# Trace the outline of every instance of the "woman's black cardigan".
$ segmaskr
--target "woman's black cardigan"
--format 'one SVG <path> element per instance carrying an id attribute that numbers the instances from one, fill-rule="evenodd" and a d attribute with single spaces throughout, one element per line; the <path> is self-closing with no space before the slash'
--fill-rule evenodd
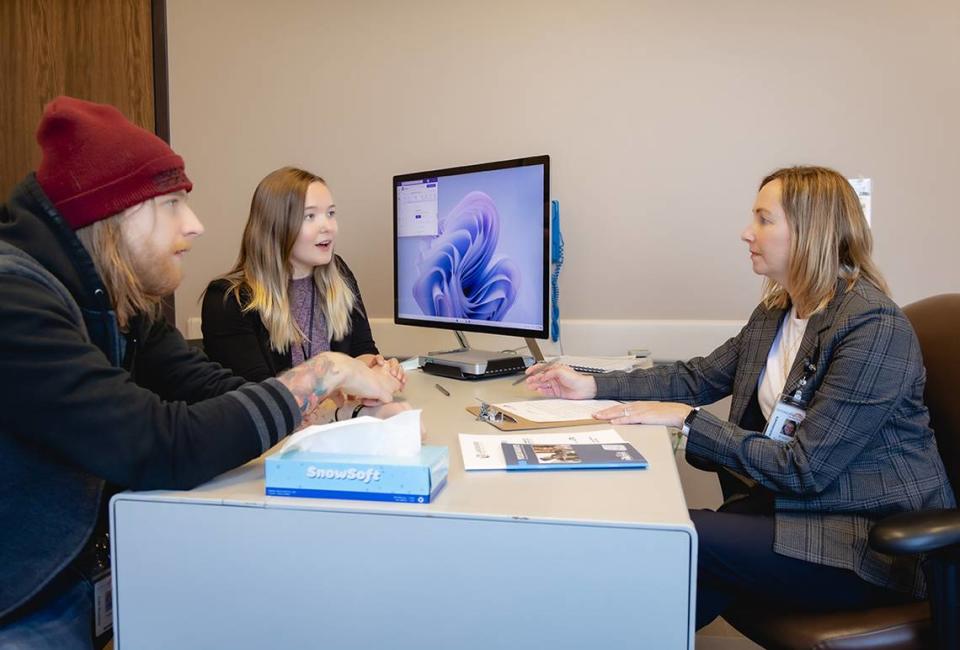
<path id="1" fill-rule="evenodd" d="M 291 352 L 279 353 L 270 347 L 269 334 L 257 311 L 242 312 L 240 304 L 234 296 L 228 292 L 229 282 L 220 278 L 210 283 L 204 295 L 202 307 L 202 326 L 204 350 L 208 357 L 250 381 L 260 381 L 274 376 L 292 367 Z M 340 257 L 335 255 L 335 260 L 348 286 L 356 296 L 355 304 L 351 315 L 351 328 L 346 337 L 330 341 L 331 350 L 344 353 L 354 357 L 366 354 L 378 354 L 355 277 Z"/>

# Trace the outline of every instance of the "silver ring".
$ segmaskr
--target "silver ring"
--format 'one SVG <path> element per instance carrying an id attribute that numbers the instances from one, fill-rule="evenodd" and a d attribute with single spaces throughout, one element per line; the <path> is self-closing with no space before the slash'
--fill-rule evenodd
<path id="1" fill-rule="evenodd" d="M 624 406 L 623 409 L 623 417 L 626 418 L 628 417 L 628 410 L 626 406 Z"/>

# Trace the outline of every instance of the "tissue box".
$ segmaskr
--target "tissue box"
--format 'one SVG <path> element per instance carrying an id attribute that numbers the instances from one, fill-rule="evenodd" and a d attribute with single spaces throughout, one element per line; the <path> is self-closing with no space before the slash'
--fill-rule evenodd
<path id="1" fill-rule="evenodd" d="M 271 496 L 350 499 L 397 502 L 429 503 L 445 485 L 449 467 L 448 449 L 444 446 L 422 446 L 419 455 L 408 457 L 363 456 L 297 451 L 285 453 L 277 452 L 266 457 L 266 495 Z"/>

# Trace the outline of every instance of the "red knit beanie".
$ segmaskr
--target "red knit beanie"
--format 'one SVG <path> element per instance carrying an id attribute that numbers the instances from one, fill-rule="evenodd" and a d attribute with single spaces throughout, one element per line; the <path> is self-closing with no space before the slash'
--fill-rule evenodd
<path id="1" fill-rule="evenodd" d="M 131 123 L 114 107 L 61 96 L 47 104 L 37 132 L 37 139 L 42 151 L 42 161 L 35 175 L 39 184 L 72 229 L 79 229 L 153 197 L 182 190 L 191 191 L 192 184 L 185 174 L 183 160 L 159 137 Z"/>

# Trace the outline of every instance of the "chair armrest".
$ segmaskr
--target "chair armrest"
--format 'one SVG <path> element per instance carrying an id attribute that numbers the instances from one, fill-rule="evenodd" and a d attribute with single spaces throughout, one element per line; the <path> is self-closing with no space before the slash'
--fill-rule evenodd
<path id="1" fill-rule="evenodd" d="M 960 509 L 942 509 L 893 515 L 880 521 L 870 530 L 869 541 L 871 547 L 880 552 L 893 555 L 927 553 L 951 546 L 960 544 Z"/>
<path id="2" fill-rule="evenodd" d="M 685 456 L 686 461 L 690 466 L 702 471 L 709 472 L 716 472 L 720 470 L 721 466 L 715 462 L 686 451 Z"/>

